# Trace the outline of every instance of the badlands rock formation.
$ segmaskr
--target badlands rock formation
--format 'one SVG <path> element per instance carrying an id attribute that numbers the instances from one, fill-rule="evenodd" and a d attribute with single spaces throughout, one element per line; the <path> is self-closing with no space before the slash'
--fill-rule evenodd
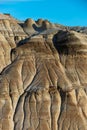
<path id="1" fill-rule="evenodd" d="M 18 22 L 9 15 L 4 15 L 0 14 L 0 73 L 1 71 L 1 70 L 9 64 L 11 63 L 10 60 L 10 52 L 12 48 L 16 47 L 16 43 L 21 40 L 24 39 L 26 39 L 24 38 L 28 36 L 27 35 L 19 25 L 17 24 Z"/>
<path id="2" fill-rule="evenodd" d="M 0 72 L 1 70 L 0 77 L 0 130 L 87 130 L 87 35 L 67 30 L 66 27 L 62 27 L 57 25 L 53 25 L 49 23 L 49 21 L 40 20 L 36 21 L 36 22 L 28 18 L 24 23 L 22 21 L 21 23 L 10 16 L 5 14 L 0 16 L 0 24 L 1 22 L 0 29 L 1 29 L 0 34 Z M 45 28 L 42 27 L 43 23 L 46 25 Z"/>

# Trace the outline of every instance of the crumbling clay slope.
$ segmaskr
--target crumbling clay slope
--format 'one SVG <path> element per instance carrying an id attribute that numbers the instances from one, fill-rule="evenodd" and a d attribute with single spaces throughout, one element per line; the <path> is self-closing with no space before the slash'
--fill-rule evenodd
<path id="1" fill-rule="evenodd" d="M 54 27 L 50 30 L 46 29 L 46 30 L 40 33 L 30 37 L 22 30 L 25 35 L 25 39 L 23 35 L 23 40 L 16 41 L 14 40 L 12 44 L 6 39 L 5 35 L 0 34 L 0 44 L 1 54 L 0 59 L 1 57 L 0 63 L 1 67 L 0 68 L 1 72 L 0 77 L 0 130 L 87 130 L 87 35 L 85 34 L 78 33 L 74 31 L 68 31 L 64 29 L 55 31 Z M 6 63 L 8 59 L 3 54 L 7 54 L 10 62 Z M 22 27 L 17 23 L 15 24 L 22 29 Z M 9 48 L 8 46 L 10 46 L 7 53 L 6 53 L 6 48 Z M 36 22 L 40 25 L 40 20 Z M 10 36 L 7 37 L 11 40 Z M 10 45 L 14 45 L 12 48 Z"/>

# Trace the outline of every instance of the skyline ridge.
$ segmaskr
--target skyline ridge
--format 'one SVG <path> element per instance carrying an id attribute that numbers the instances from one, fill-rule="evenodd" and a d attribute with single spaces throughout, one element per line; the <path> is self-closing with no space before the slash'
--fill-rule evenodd
<path id="1" fill-rule="evenodd" d="M 36 20 L 36 19 L 40 18 L 47 19 L 54 23 L 60 23 L 66 26 L 87 26 L 87 14 L 86 16 L 87 8 L 87 2 L 84 0 L 85 1 L 80 0 L 74 1 L 76 0 L 70 1 L 72 0 L 56 0 L 52 1 L 48 0 L 2 0 L 4 1 L 0 1 L 0 6 L 1 4 L 0 11 L 0 12 L 4 13 L 4 12 L 12 14 L 12 16 L 21 20 L 24 20 L 29 17 Z"/>

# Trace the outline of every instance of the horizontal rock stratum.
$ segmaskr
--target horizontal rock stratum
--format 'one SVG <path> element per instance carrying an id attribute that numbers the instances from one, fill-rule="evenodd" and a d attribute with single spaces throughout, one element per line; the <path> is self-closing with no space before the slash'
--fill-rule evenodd
<path id="1" fill-rule="evenodd" d="M 87 130 L 87 37 L 86 33 L 76 31 L 75 28 L 71 30 L 70 28 L 57 24 L 53 24 L 46 20 L 40 19 L 36 21 L 29 18 L 24 22 L 18 21 L 8 14 L 1 14 L 0 17 L 0 130 Z"/>

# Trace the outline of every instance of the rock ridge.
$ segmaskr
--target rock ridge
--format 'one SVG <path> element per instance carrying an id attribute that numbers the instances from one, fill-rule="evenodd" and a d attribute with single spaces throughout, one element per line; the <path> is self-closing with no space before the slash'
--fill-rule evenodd
<path id="1" fill-rule="evenodd" d="M 87 35 L 79 32 L 67 29 L 67 27 L 62 27 L 58 28 L 58 26 L 51 23 L 47 20 L 40 19 L 36 21 L 31 20 L 33 19 L 28 19 L 24 22 L 20 24 L 20 22 L 16 20 L 11 16 L 3 14 L 4 15 L 0 15 L 0 24 L 2 31 L 0 29 L 0 90 L 0 130 L 87 130 Z M 12 36 L 5 34 L 10 30 Z M 36 29 L 35 31 L 32 25 L 35 24 Z M 7 31 L 4 33 L 4 29 Z"/>

